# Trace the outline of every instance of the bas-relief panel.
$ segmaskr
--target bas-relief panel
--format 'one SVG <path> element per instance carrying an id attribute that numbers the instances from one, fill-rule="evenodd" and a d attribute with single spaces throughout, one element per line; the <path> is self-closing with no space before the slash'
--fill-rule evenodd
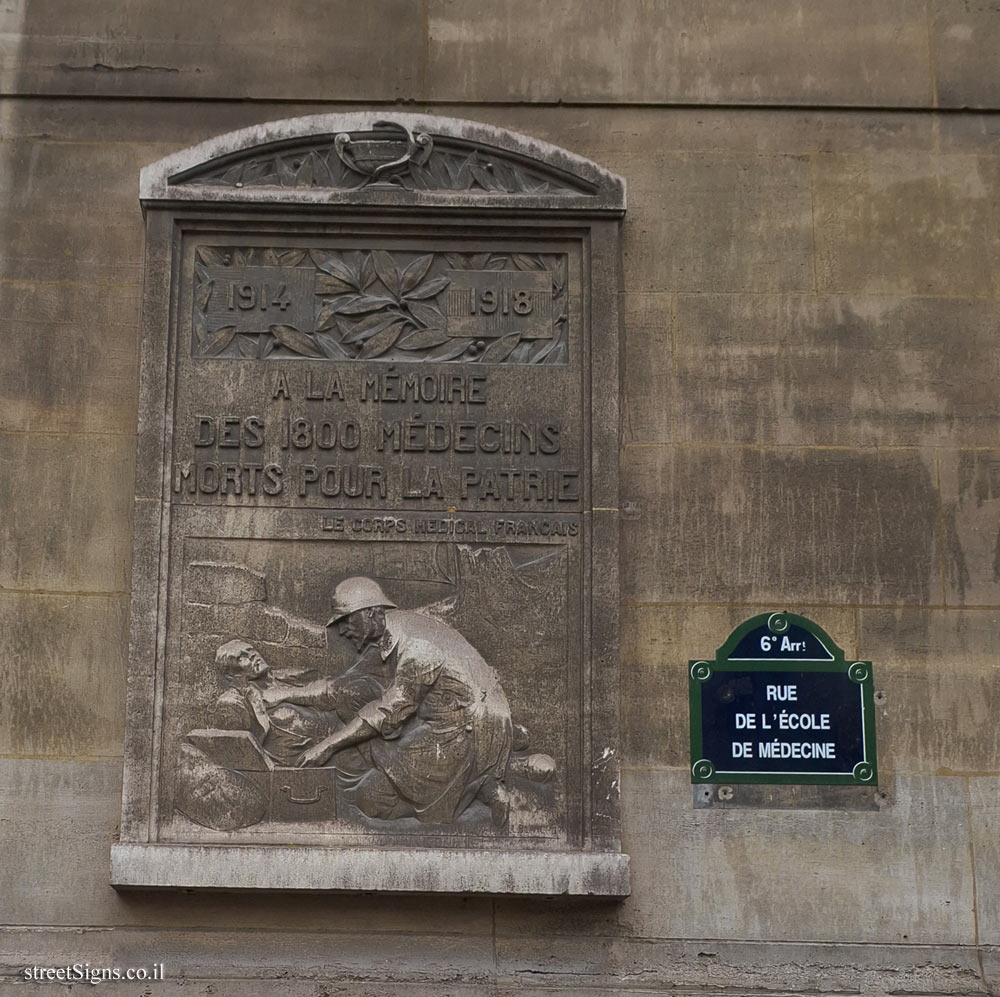
<path id="1" fill-rule="evenodd" d="M 161 823 L 164 840 L 193 840 L 226 831 L 233 840 L 376 831 L 400 834 L 566 839 L 565 798 L 569 689 L 580 677 L 570 674 L 567 650 L 567 544 L 465 544 L 446 541 L 346 540 L 312 543 L 282 540 L 186 540 L 177 665 L 167 676 L 170 727 L 164 746 Z M 364 644 L 345 622 L 325 628 L 338 578 L 387 606 L 370 621 L 378 640 Z M 330 753 L 324 746 L 360 714 L 383 720 L 373 737 Z M 407 656 L 407 643 L 420 642 L 416 661 Z M 422 681 L 400 675 L 401 659 Z"/>

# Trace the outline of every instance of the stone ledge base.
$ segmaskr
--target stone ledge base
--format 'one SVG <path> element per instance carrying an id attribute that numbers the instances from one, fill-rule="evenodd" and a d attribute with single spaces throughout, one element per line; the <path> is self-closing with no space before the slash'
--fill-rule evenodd
<path id="1" fill-rule="evenodd" d="M 154 844 L 113 844 L 111 848 L 111 885 L 116 888 L 370 892 L 564 896 L 621 897 L 630 895 L 628 855 L 609 852 L 546 852 L 445 849 L 348 848 Z"/>

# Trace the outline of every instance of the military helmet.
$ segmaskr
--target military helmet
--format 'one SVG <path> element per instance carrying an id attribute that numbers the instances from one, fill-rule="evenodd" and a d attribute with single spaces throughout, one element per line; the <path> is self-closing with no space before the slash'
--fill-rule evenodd
<path id="1" fill-rule="evenodd" d="M 396 604 L 391 601 L 376 582 L 366 577 L 357 576 L 343 580 L 336 586 L 332 599 L 333 614 L 326 626 L 330 626 L 351 613 L 362 609 L 374 607 L 396 608 Z"/>

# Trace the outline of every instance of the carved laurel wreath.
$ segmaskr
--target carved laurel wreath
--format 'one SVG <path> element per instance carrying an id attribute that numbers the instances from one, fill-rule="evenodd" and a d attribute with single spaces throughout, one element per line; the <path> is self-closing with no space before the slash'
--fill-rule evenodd
<path id="1" fill-rule="evenodd" d="M 378 249 L 372 252 L 201 247 L 197 250 L 193 355 L 198 358 L 229 356 L 263 360 L 294 356 L 340 360 L 393 359 L 414 362 L 450 362 L 559 364 L 567 362 L 566 257 L 561 254 L 518 254 L 464 253 L 392 254 Z M 518 331 L 494 340 L 448 335 L 446 318 L 438 302 L 451 280 L 439 270 L 530 270 L 551 272 L 553 281 L 553 338 L 523 341 Z M 290 325 L 274 324 L 263 334 L 238 333 L 235 325 L 209 330 L 206 311 L 213 288 L 212 278 L 204 265 L 296 267 L 311 263 L 315 268 L 316 311 L 315 331 L 307 332 Z"/>
<path id="2" fill-rule="evenodd" d="M 539 195 L 587 193 L 587 184 L 532 168 L 497 151 L 480 147 L 447 149 L 426 133 L 414 133 L 402 124 L 386 121 L 376 123 L 373 132 L 355 135 L 340 133 L 331 142 L 319 143 L 310 148 L 253 155 L 188 178 L 186 184 L 240 187 L 273 186 L 288 188 L 326 188 L 355 190 L 374 185 L 394 185 L 410 191 L 456 191 Z M 357 149 L 366 139 L 398 145 L 393 155 L 378 164 L 363 161 Z"/>

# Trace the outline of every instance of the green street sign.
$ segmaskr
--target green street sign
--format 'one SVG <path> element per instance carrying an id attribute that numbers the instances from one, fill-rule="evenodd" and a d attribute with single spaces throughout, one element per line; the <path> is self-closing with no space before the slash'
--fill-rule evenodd
<path id="1" fill-rule="evenodd" d="M 713 658 L 689 661 L 691 779 L 693 783 L 748 783 L 773 784 L 878 785 L 872 662 L 848 660 L 824 630 L 807 618 L 786 612 L 758 615 L 735 628 Z"/>

